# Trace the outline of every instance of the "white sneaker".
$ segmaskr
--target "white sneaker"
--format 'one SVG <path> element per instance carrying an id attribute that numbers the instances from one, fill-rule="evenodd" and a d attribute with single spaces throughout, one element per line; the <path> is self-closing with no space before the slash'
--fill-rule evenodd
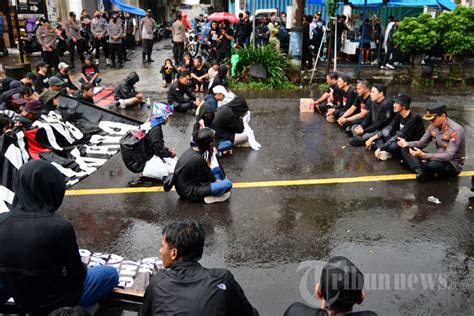
<path id="1" fill-rule="evenodd" d="M 390 159 L 392 156 L 393 155 L 389 152 L 385 151 L 381 151 L 380 154 L 380 160 L 384 161 Z"/>
<path id="2" fill-rule="evenodd" d="M 380 69 L 386 69 L 388 68 L 384 65 L 382 65 L 381 64 Z"/>
<path id="3" fill-rule="evenodd" d="M 109 67 L 111 64 L 111 59 L 107 58 L 106 61 L 106 63 Z"/>
<path id="4" fill-rule="evenodd" d="M 204 198 L 204 202 L 207 204 L 217 203 L 219 202 L 223 202 L 229 199 L 231 195 L 230 191 L 218 196 L 208 196 Z"/>
<path id="5" fill-rule="evenodd" d="M 99 65 L 99 59 L 95 59 L 95 64 L 98 65 Z"/>
<path id="6" fill-rule="evenodd" d="M 386 64 L 386 67 L 389 69 L 393 70 L 396 68 L 394 66 L 390 64 Z"/>
<path id="7" fill-rule="evenodd" d="M 374 65 L 376 65 L 380 62 L 378 60 L 374 60 L 371 64 Z"/>

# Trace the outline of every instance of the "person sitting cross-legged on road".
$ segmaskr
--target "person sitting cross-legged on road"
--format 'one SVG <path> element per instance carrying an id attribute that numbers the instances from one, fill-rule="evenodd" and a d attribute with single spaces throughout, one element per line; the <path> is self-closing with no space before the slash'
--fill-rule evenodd
<path id="1" fill-rule="evenodd" d="M 386 92 L 386 88 L 384 84 L 373 85 L 371 92 L 371 106 L 368 113 L 360 125 L 352 125 L 352 131 L 353 137 L 349 140 L 349 144 L 353 146 L 364 146 L 366 141 L 380 131 L 392 121 L 394 115 L 392 101 L 387 99 L 385 96 Z"/>
<path id="2" fill-rule="evenodd" d="M 203 200 L 207 203 L 223 202 L 229 199 L 232 186 L 232 182 L 224 177 L 224 174 L 215 156 L 215 132 L 209 128 L 203 128 L 198 131 L 195 145 L 187 150 L 179 159 L 175 168 L 174 179 L 174 183 L 176 191 L 181 198 L 191 201 L 201 201 Z"/>
<path id="3" fill-rule="evenodd" d="M 329 109 L 336 106 L 339 103 L 341 95 L 341 91 L 337 84 L 339 76 L 335 71 L 326 75 L 326 82 L 329 86 L 326 92 L 323 93 L 315 102 L 315 110 L 324 115 L 325 115 L 328 110 Z"/>
<path id="4" fill-rule="evenodd" d="M 81 77 L 79 80 L 80 83 L 90 83 L 94 86 L 99 86 L 102 80 L 103 79 L 99 77 L 99 68 L 97 64 L 93 64 L 93 56 L 91 55 L 87 55 L 89 56 L 86 56 L 84 65 L 82 66 L 80 75 Z"/>
<path id="5" fill-rule="evenodd" d="M 205 233 L 201 224 L 190 220 L 185 220 L 167 225 L 163 230 L 160 254 L 165 269 L 159 271 L 151 277 L 150 282 L 145 293 L 143 306 L 138 316 L 179 315 L 234 316 L 248 316 L 259 315 L 249 302 L 240 286 L 230 271 L 223 269 L 209 269 L 204 267 L 198 262 L 202 257 L 205 240 Z"/>
<path id="6" fill-rule="evenodd" d="M 244 118 L 247 114 L 249 110 L 246 100 L 242 97 L 235 97 L 232 101 L 222 106 L 216 111 L 214 120 L 213 122 L 216 133 L 217 146 L 219 154 L 220 154 L 229 150 L 236 145 L 242 144 L 248 141 L 248 136 L 245 132 Z"/>
<path id="7" fill-rule="evenodd" d="M 131 106 L 140 105 L 144 104 L 144 95 L 136 91 L 134 86 L 139 80 L 139 75 L 135 72 L 130 72 L 126 79 L 122 80 L 119 84 L 114 90 L 115 98 L 116 102 L 115 104 L 117 108 L 124 109 Z"/>
<path id="8" fill-rule="evenodd" d="M 163 134 L 162 126 L 167 125 L 171 119 L 174 110 L 172 106 L 162 103 L 155 102 L 153 105 L 151 118 L 146 122 L 140 126 L 140 129 L 146 133 L 144 140 L 147 157 L 147 161 L 143 170 L 142 176 L 136 180 L 128 183 L 131 186 L 152 186 L 153 184 L 150 180 L 155 179 L 161 181 L 173 172 L 177 161 L 175 149 L 166 147 Z"/>
<path id="9" fill-rule="evenodd" d="M 0 289 L 0 305 L 13 296 L 16 305 L 25 313 L 36 315 L 46 315 L 61 307 L 80 305 L 90 311 L 97 302 L 109 294 L 118 283 L 119 277 L 117 270 L 110 266 L 97 266 L 87 269 L 81 261 L 73 225 L 55 213 L 62 203 L 65 194 L 66 184 L 65 177 L 50 163 L 43 160 L 30 160 L 19 169 L 12 211 L 0 215 Z"/>
<path id="10" fill-rule="evenodd" d="M 339 125 L 345 128 L 347 133 L 352 136 L 352 132 L 351 127 L 356 124 L 361 124 L 366 115 L 369 113 L 371 103 L 370 96 L 371 86 L 367 80 L 361 80 L 357 82 L 356 88 L 357 96 L 353 103 L 349 108 L 349 109 L 342 114 L 337 121 Z"/>
<path id="11" fill-rule="evenodd" d="M 351 86 L 351 79 L 348 75 L 344 74 L 338 78 L 337 83 L 341 93 L 341 99 L 339 104 L 334 107 L 328 109 L 326 114 L 327 122 L 334 122 L 338 119 L 343 116 L 345 112 L 349 110 L 354 103 L 357 96 L 357 94 Z"/>
<path id="12" fill-rule="evenodd" d="M 446 104 L 437 104 L 427 107 L 426 112 L 423 118 L 431 122 L 421 139 L 409 142 L 402 138 L 398 138 L 398 144 L 402 149 L 402 154 L 403 160 L 410 168 L 416 172 L 416 178 L 418 182 L 424 182 L 432 180 L 437 176 L 442 177 L 453 177 L 458 175 L 462 170 L 465 158 L 465 135 L 464 128 L 447 116 Z M 432 142 L 436 144 L 437 153 L 429 153 L 421 151 Z"/>
<path id="13" fill-rule="evenodd" d="M 366 149 L 371 150 L 375 149 L 375 157 L 380 160 L 385 160 L 391 158 L 392 155 L 396 153 L 400 153 L 400 149 L 397 143 L 397 138 L 400 137 L 408 141 L 414 141 L 420 139 L 424 133 L 425 128 L 421 116 L 410 109 L 411 99 L 408 95 L 401 93 L 396 97 L 393 106 L 395 116 L 391 123 L 375 135 L 370 138 L 366 141 Z"/>
<path id="14" fill-rule="evenodd" d="M 171 85 L 168 91 L 167 98 L 168 96 L 168 103 L 172 105 L 176 112 L 181 112 L 185 113 L 189 110 L 193 110 L 195 105 L 196 106 L 200 104 L 201 100 L 197 98 L 192 92 L 189 85 L 191 78 L 190 74 L 185 72 L 179 72 L 178 75 L 178 80 Z M 184 97 L 187 96 L 188 98 Z"/>
<path id="15" fill-rule="evenodd" d="M 356 304 L 360 305 L 365 300 L 365 292 L 363 291 L 364 277 L 361 271 L 346 257 L 338 256 L 330 259 L 327 264 L 323 267 L 320 278 L 320 282 L 316 285 L 315 292 L 316 296 L 320 301 L 320 308 L 316 308 L 308 306 L 302 303 L 292 303 L 285 312 L 283 316 L 316 316 L 333 315 L 344 316 L 348 315 L 355 316 L 376 316 L 377 314 L 371 311 L 365 311 L 353 312 L 353 309 Z"/>

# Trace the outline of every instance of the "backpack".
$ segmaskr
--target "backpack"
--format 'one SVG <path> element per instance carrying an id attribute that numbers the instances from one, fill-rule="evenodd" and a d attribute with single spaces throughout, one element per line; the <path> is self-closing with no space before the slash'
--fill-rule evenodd
<path id="1" fill-rule="evenodd" d="M 145 131 L 139 130 L 134 130 L 132 131 L 128 131 L 121 139 L 119 143 L 120 147 L 121 155 L 126 167 L 131 171 L 135 173 L 142 172 L 149 157 L 146 151 L 145 142 L 144 140 L 146 135 Z"/>

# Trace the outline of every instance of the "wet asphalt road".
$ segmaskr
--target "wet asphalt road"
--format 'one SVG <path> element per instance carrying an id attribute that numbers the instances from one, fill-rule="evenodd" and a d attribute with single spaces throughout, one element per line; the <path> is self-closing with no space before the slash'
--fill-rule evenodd
<path id="1" fill-rule="evenodd" d="M 314 276 L 318 278 L 323 265 L 331 256 L 342 255 L 351 259 L 366 275 L 367 299 L 357 310 L 368 309 L 383 315 L 420 315 L 473 314 L 473 242 L 474 200 L 470 191 L 470 176 L 421 184 L 411 180 L 310 186 L 234 189 L 230 202 L 212 205 L 184 202 L 174 193 L 140 193 L 109 195 L 67 196 L 59 212 L 74 223 L 80 247 L 95 251 L 116 253 L 132 260 L 159 255 L 162 228 L 167 224 L 185 218 L 197 220 L 204 225 L 207 237 L 202 263 L 209 267 L 224 267 L 232 271 L 252 304 L 264 315 L 282 315 L 287 306 L 296 301 L 318 304 L 311 297 L 314 286 Z M 272 180 L 334 178 L 409 173 L 395 160 L 380 162 L 362 148 L 349 148 L 345 132 L 314 114 L 301 114 L 298 110 L 298 97 L 308 95 L 308 91 L 299 91 L 281 96 L 275 93 L 248 101 L 252 114 L 251 125 L 262 148 L 258 153 L 249 149 L 236 149 L 234 156 L 223 158 L 222 163 L 230 179 L 236 182 Z M 468 158 L 464 170 L 474 172 L 473 151 L 470 140 L 474 133 L 474 94 L 471 88 L 450 90 L 440 87 L 416 90 L 406 87 L 389 87 L 389 96 L 404 90 L 414 97 L 413 109 L 421 111 L 427 103 L 442 99 L 449 104 L 450 116 L 462 124 L 466 130 Z M 157 63 L 143 67 L 137 58 L 125 69 L 104 73 L 104 82 L 114 82 L 132 69 L 139 71 L 141 78 L 138 88 L 158 100 L 163 94 L 158 69 L 163 58 L 171 55 L 166 46 L 153 54 Z M 124 167 L 119 153 L 91 176 L 72 189 L 123 187 L 135 176 Z M 164 131 L 167 144 L 182 153 L 189 144 L 193 121 L 190 115 L 176 114 Z M 107 307 L 101 310 L 102 314 L 135 315 L 133 307 Z M 122 111 L 127 115 L 142 118 L 147 117 L 147 109 Z M 405 277 L 420 281 L 409 288 L 396 284 Z M 421 280 L 426 273 L 435 278 L 434 290 Z M 442 204 L 436 205 L 427 201 L 428 196 L 438 197 Z"/>

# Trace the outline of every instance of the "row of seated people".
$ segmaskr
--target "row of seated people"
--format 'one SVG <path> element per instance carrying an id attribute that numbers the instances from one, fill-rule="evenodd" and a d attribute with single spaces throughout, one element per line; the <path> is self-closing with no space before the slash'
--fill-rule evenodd
<path id="1" fill-rule="evenodd" d="M 384 84 L 376 84 L 372 85 L 366 80 L 358 80 L 354 90 L 349 76 L 344 74 L 330 73 L 325 77 L 330 88 L 315 101 L 315 110 L 323 115 L 329 123 L 335 123 L 345 130 L 349 136 L 349 144 L 353 146 L 363 146 L 370 151 L 374 151 L 376 159 L 385 160 L 390 158 L 394 155 L 401 155 L 401 163 L 416 172 L 418 182 L 425 182 L 438 177 L 451 177 L 456 176 L 462 171 L 465 157 L 465 140 L 463 127 L 448 116 L 446 104 L 436 103 L 429 105 L 423 118 L 411 108 L 411 97 L 403 93 L 399 93 L 393 101 L 387 97 L 387 92 Z M 432 153 L 423 150 L 432 142 L 436 145 L 436 152 Z M 429 125 L 425 131 L 423 120 L 428 121 Z"/>

